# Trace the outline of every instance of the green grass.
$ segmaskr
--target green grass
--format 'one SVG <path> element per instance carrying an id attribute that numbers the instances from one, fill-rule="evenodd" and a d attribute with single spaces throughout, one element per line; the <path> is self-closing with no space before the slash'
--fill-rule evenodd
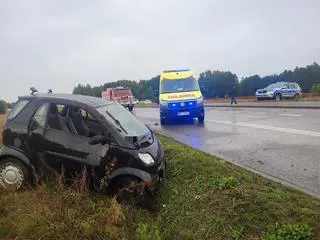
<path id="1" fill-rule="evenodd" d="M 165 147 L 168 166 L 166 178 L 157 196 L 158 210 L 152 212 L 127 206 L 121 206 L 108 196 L 90 197 L 81 191 L 63 188 L 52 190 L 52 187 L 42 186 L 33 191 L 10 194 L 1 192 L 0 209 L 0 239 L 37 239 L 41 238 L 46 239 L 218 239 L 232 239 L 236 240 L 247 239 L 302 239 L 320 239 L 320 201 L 304 194 L 284 187 L 233 165 L 227 162 L 194 150 L 164 137 L 160 137 Z M 291 238 L 300 234 L 302 238 Z"/>
<path id="2" fill-rule="evenodd" d="M 135 105 L 135 108 L 154 108 L 158 106 L 156 103 L 147 104 L 145 103 L 139 103 Z"/>

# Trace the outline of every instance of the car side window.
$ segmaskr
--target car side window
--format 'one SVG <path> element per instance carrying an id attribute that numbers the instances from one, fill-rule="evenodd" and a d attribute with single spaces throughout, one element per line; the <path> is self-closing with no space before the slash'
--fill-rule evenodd
<path id="1" fill-rule="evenodd" d="M 105 127 L 91 114 L 86 110 L 75 106 L 71 106 L 70 109 L 69 114 L 68 125 L 70 129 L 73 134 L 81 136 L 90 138 L 97 135 L 104 135 L 106 131 Z"/>
<path id="2" fill-rule="evenodd" d="M 288 83 L 284 83 L 282 86 L 283 89 L 288 89 L 289 87 Z"/>
<path id="3" fill-rule="evenodd" d="M 34 120 L 38 123 L 39 126 L 44 127 L 46 126 L 46 118 L 49 108 L 49 104 L 47 103 L 39 107 L 34 116 Z"/>
<path id="4" fill-rule="evenodd" d="M 97 119 L 88 112 L 86 110 L 80 109 L 81 114 L 86 121 L 88 121 L 88 120 L 92 122 L 98 123 Z"/>
<path id="5" fill-rule="evenodd" d="M 290 83 L 289 86 L 290 89 L 296 89 L 296 85 L 294 83 Z"/>
<path id="6" fill-rule="evenodd" d="M 67 105 L 61 104 L 50 103 L 49 105 L 48 118 L 47 124 L 50 129 L 52 129 L 62 131 L 67 133 L 71 133 L 71 132 L 67 124 L 67 119 L 66 115 L 67 109 Z"/>
<path id="7" fill-rule="evenodd" d="M 10 120 L 16 117 L 23 109 L 29 102 L 28 100 L 21 100 L 19 101 L 15 104 L 8 117 L 8 120 Z"/>

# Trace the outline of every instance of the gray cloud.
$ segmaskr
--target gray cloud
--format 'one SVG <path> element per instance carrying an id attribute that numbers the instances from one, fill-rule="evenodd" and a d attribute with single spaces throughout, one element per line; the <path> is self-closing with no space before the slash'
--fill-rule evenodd
<path id="1" fill-rule="evenodd" d="M 256 74 L 264 75 L 278 73 L 287 68 L 309 64 L 315 61 L 320 62 L 320 34 L 318 30 L 319 22 L 320 2 L 316 0 L 301 1 L 251 0 L 236 1 L 226 0 L 200 0 L 196 1 L 180 0 L 152 0 L 66 1 L 0 1 L 0 98 L 10 101 L 16 100 L 16 96 L 28 93 L 29 86 L 36 86 L 41 92 L 51 88 L 56 92 L 71 92 L 74 85 L 78 83 L 89 83 L 93 85 L 125 78 L 137 80 L 150 78 L 167 68 L 191 68 L 197 73 L 209 69 L 231 70 L 240 76 Z"/>

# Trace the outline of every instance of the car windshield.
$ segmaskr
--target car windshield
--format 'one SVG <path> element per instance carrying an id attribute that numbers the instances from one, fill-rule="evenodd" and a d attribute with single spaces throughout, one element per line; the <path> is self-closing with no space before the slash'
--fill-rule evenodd
<path id="1" fill-rule="evenodd" d="M 266 89 L 269 91 L 275 90 L 276 88 L 280 88 L 281 87 L 281 83 L 277 83 L 269 85 Z"/>
<path id="2" fill-rule="evenodd" d="M 144 135 L 148 132 L 148 128 L 142 123 L 131 113 L 121 105 L 117 103 L 112 103 L 112 104 L 98 108 L 97 110 L 107 119 L 118 129 L 118 131 L 125 135 L 130 136 L 139 136 Z"/>
<path id="3" fill-rule="evenodd" d="M 187 77 L 189 78 L 175 79 L 165 79 L 162 81 L 161 82 L 161 93 L 171 93 L 182 92 L 195 91 L 199 90 L 199 88 L 196 79 L 192 77 Z"/>

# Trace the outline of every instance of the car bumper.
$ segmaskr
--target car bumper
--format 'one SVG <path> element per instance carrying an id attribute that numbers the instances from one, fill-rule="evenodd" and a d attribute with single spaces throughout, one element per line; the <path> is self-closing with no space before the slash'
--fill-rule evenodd
<path id="1" fill-rule="evenodd" d="M 151 174 L 152 184 L 149 188 L 149 189 L 151 192 L 155 192 L 158 188 L 159 190 L 160 185 L 164 178 L 165 174 L 166 166 L 166 162 L 163 160 L 161 164 L 158 169 L 156 174 Z"/>
<path id="2" fill-rule="evenodd" d="M 256 98 L 263 99 L 269 99 L 274 98 L 274 94 L 270 94 L 264 93 L 266 94 L 256 94 Z"/>
<path id="3" fill-rule="evenodd" d="M 200 106 L 199 106 L 191 108 L 174 108 L 172 109 L 168 108 L 164 108 L 160 107 L 160 118 L 163 119 L 182 118 L 195 118 L 204 116 L 205 113 L 203 104 Z"/>

